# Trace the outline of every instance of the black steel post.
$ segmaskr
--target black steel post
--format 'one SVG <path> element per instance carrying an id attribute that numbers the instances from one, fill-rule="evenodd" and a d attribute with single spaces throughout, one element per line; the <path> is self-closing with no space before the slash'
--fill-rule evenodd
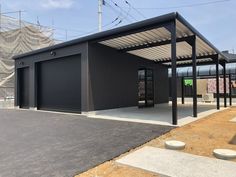
<path id="1" fill-rule="evenodd" d="M 219 92 L 219 61 L 218 54 L 215 60 L 216 64 L 216 98 L 217 102 L 216 100 L 217 104 L 217 110 L 221 109 L 220 108 L 220 99 L 219 95 L 220 97 Z"/>
<path id="2" fill-rule="evenodd" d="M 229 103 L 231 107 L 232 105 L 232 83 L 230 82 L 232 82 L 231 78 L 231 74 L 229 74 Z"/>
<path id="3" fill-rule="evenodd" d="M 224 107 L 227 107 L 227 97 L 226 93 L 227 95 L 226 90 L 226 63 L 224 62 L 222 63 L 223 69 L 223 75 L 224 89 Z"/>
<path id="4" fill-rule="evenodd" d="M 182 104 L 185 104 L 185 88 L 184 81 L 184 77 L 182 77 L 181 83 L 182 95 L 181 93 L 182 99 Z"/>
<path id="5" fill-rule="evenodd" d="M 176 23 L 177 22 L 173 21 L 170 31 L 171 31 L 171 55 L 172 73 L 172 85 L 171 83 L 172 89 L 171 87 L 172 91 L 172 123 L 175 125 L 177 125 L 177 93 L 177 76 L 176 69 L 177 65 L 176 60 Z"/>
<path id="6" fill-rule="evenodd" d="M 196 36 L 193 36 L 192 45 L 192 70 L 193 86 L 193 117 L 197 117 L 197 73 L 196 66 L 197 68 L 196 63 Z"/>

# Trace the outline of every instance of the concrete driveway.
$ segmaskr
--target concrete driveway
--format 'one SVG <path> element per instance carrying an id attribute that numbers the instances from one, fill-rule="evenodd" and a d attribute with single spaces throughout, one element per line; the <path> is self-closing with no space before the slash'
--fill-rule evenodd
<path id="1" fill-rule="evenodd" d="M 87 170 L 103 162 L 111 159 L 123 153 L 171 130 L 173 127 L 145 124 L 95 119 L 88 118 L 78 115 L 70 115 L 55 113 L 21 110 L 0 110 L 0 177 L 70 177 Z"/>

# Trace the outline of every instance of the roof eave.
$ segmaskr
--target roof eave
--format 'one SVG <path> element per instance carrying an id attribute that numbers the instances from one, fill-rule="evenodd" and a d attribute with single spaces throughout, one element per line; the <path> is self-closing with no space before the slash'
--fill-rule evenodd
<path id="1" fill-rule="evenodd" d="M 86 42 L 98 40 L 103 38 L 111 36 L 117 34 L 142 28 L 148 26 L 155 25 L 159 23 L 164 23 L 170 21 L 175 20 L 177 16 L 177 14 L 178 13 L 174 12 L 172 13 L 171 13 L 156 17 L 142 21 L 141 21 L 124 26 L 117 28 L 101 32 L 100 32 L 86 36 L 76 39 L 58 44 L 44 48 L 36 50 L 18 55 L 14 56 L 13 59 L 17 59 L 25 57 L 39 53 L 45 52 L 50 50 L 54 50 L 56 49 L 65 47 L 81 43 Z"/>
<path id="2" fill-rule="evenodd" d="M 230 60 L 219 50 L 209 41 L 195 28 L 183 17 L 177 12 L 176 11 L 176 16 L 177 20 L 178 20 L 185 25 L 196 35 L 205 42 L 216 51 L 216 53 L 222 57 L 227 62 Z"/>

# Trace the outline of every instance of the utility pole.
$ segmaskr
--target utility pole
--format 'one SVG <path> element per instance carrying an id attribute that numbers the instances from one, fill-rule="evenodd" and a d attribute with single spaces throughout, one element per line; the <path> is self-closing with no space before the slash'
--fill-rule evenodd
<path id="1" fill-rule="evenodd" d="M 98 0 L 98 27 L 100 33 L 102 30 L 102 10 L 103 0 Z"/>

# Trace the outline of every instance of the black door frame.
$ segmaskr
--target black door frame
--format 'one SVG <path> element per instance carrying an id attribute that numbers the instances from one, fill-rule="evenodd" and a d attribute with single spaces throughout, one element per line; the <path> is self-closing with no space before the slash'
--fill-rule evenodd
<path id="1" fill-rule="evenodd" d="M 154 91 L 155 93 L 154 86 L 155 85 L 154 82 L 155 82 L 154 77 L 154 70 L 153 68 L 143 67 L 141 68 L 140 69 L 139 67 L 138 72 L 141 70 L 144 70 L 145 72 L 145 79 L 144 77 L 145 83 L 145 105 L 143 106 L 140 105 L 138 101 L 138 106 L 139 108 L 146 107 L 154 107 L 155 103 L 155 95 Z M 148 104 L 147 101 L 147 70 L 151 70 L 152 72 L 152 92 L 153 104 Z M 138 83 L 139 81 L 139 76 L 138 78 Z M 138 100 L 139 102 L 139 98 L 138 96 Z"/>

